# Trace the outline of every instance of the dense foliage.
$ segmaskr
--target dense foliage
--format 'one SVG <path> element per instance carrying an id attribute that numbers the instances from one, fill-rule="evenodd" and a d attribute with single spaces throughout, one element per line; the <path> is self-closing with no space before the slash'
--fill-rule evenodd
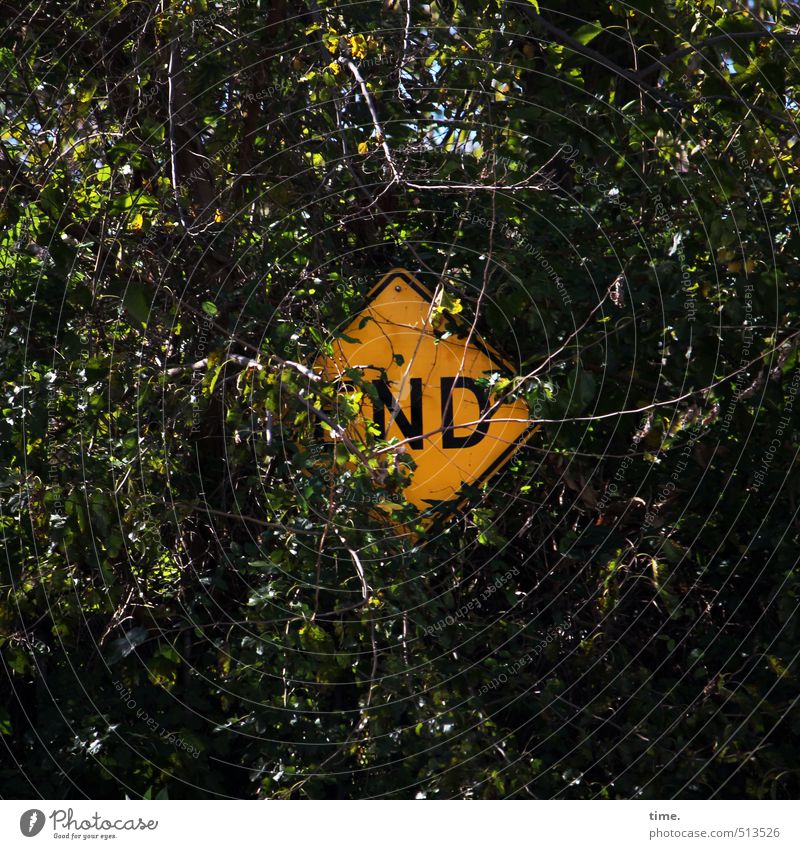
<path id="1" fill-rule="evenodd" d="M 792 797 L 798 794 L 798 481 L 798 288 L 798 4 L 647 0 L 555 3 L 456 0 L 337 3 L 323 1 L 46 2 L 21 7 L 2 1 L 0 185 L 0 408 L 0 652 L 0 794 L 6 797 L 572 797 Z M 519 367 L 520 380 L 493 389 L 523 396 L 543 428 L 461 516 L 403 538 L 375 515 L 376 492 L 402 495 L 403 468 L 378 462 L 379 438 L 331 450 L 324 424 L 353 417 L 353 401 L 309 377 L 308 367 L 360 307 L 373 282 L 400 265 L 438 291 L 442 314 L 459 312 Z"/>

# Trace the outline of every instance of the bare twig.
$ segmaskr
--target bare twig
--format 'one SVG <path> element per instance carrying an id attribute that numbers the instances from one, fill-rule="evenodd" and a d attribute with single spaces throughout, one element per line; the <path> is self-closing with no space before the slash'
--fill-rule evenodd
<path id="1" fill-rule="evenodd" d="M 232 513 L 211 508 L 204 504 L 194 506 L 193 509 L 221 517 L 249 523 L 270 529 L 286 531 L 287 533 L 317 535 L 319 529 L 310 529 L 298 528 L 283 524 L 279 522 L 269 522 L 251 517 L 241 514 Z"/>
<path id="2" fill-rule="evenodd" d="M 371 476 L 374 477 L 374 471 L 369 465 L 369 458 L 354 444 L 352 440 L 341 426 L 325 413 L 299 394 L 292 396 L 298 401 L 311 413 L 329 426 L 337 437 L 341 439 L 348 451 L 359 459 L 368 470 Z"/>
<path id="3" fill-rule="evenodd" d="M 222 364 L 229 362 L 233 362 L 244 368 L 252 368 L 256 370 L 263 370 L 263 365 L 253 359 L 239 355 L 231 354 L 227 354 L 225 360 Z M 174 376 L 188 370 L 198 371 L 208 367 L 208 358 L 204 358 L 192 364 L 172 367 L 167 370 L 168 376 Z"/>
<path id="4" fill-rule="evenodd" d="M 170 158 L 171 176 L 174 199 L 181 224 L 185 229 L 187 225 L 180 201 L 177 172 L 177 154 L 175 138 L 174 105 L 174 77 L 176 61 L 177 40 L 172 40 L 170 47 L 168 70 L 168 125 Z"/>
<path id="5" fill-rule="evenodd" d="M 214 327 L 228 338 L 245 348 L 249 349 L 258 355 L 262 354 L 259 348 L 248 341 L 237 336 L 220 324 L 212 319 L 208 314 L 186 302 L 179 297 L 175 296 L 179 308 L 185 309 L 194 315 L 202 319 L 205 323 Z M 283 367 L 294 370 L 313 382 L 319 382 L 322 378 L 306 366 L 291 360 L 285 359 L 274 353 L 270 353 L 269 357 Z"/>
<path id="6" fill-rule="evenodd" d="M 593 60 L 606 69 L 640 86 L 649 89 L 654 88 L 644 82 L 635 72 L 621 67 L 594 49 L 582 44 L 563 30 L 540 15 L 531 7 L 526 7 L 525 12 L 547 32 L 557 40 L 577 53 Z"/>
<path id="7" fill-rule="evenodd" d="M 385 137 L 377 112 L 373 99 L 360 72 L 352 60 L 347 60 L 347 65 L 353 76 L 360 88 L 366 102 L 371 115 L 377 139 L 383 149 L 386 160 L 392 174 L 392 182 L 402 183 L 401 176 L 394 161 L 392 154 Z"/>
<path id="8" fill-rule="evenodd" d="M 458 424 L 458 428 L 467 427 L 477 427 L 489 421 L 500 423 L 505 423 L 557 424 L 581 422 L 591 422 L 613 418 L 620 416 L 639 414 L 661 407 L 670 406 L 702 393 L 706 393 L 720 385 L 724 384 L 775 352 L 788 342 L 800 335 L 799 330 L 786 338 L 776 345 L 729 374 L 701 388 L 689 391 L 673 398 L 626 410 L 620 410 L 593 416 L 580 416 L 555 419 L 539 418 L 535 419 L 511 418 L 492 418 L 492 413 L 497 405 L 490 408 L 477 420 Z M 432 431 L 396 442 L 374 451 L 376 455 L 394 451 L 413 440 L 427 439 L 443 431 L 444 425 Z"/>
<path id="9" fill-rule="evenodd" d="M 398 86 L 397 84 L 398 97 L 400 97 L 400 89 L 402 85 L 402 72 L 407 59 L 411 25 L 411 0 L 406 0 L 406 18 L 403 39 L 402 55 L 400 61 L 398 69 Z"/>
<path id="10" fill-rule="evenodd" d="M 717 43 L 744 41 L 750 41 L 762 38 L 772 38 L 779 41 L 788 41 L 792 42 L 800 40 L 800 34 L 794 33 L 776 33 L 763 29 L 761 30 L 735 33 L 731 32 L 713 36 L 695 45 L 691 44 L 685 47 L 677 49 L 670 53 L 656 60 L 638 73 L 639 78 L 644 79 L 660 68 L 667 69 L 674 62 L 692 53 L 701 54 L 704 48 Z"/>

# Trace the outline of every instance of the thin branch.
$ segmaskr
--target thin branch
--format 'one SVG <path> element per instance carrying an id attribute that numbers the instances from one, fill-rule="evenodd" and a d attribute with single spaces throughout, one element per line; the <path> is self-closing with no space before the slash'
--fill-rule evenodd
<path id="1" fill-rule="evenodd" d="M 356 551 L 348 546 L 346 540 L 343 535 L 337 532 L 337 535 L 349 554 L 354 564 L 361 585 L 364 604 L 368 604 L 371 593 L 371 591 L 366 579 L 364 568 Z M 375 632 L 375 623 L 373 617 L 370 615 L 370 632 L 372 656 L 373 660 L 370 675 L 369 688 L 366 703 L 366 707 L 370 706 L 374 689 L 377 681 L 378 653 Z"/>
<path id="2" fill-rule="evenodd" d="M 796 120 L 789 115 L 779 115 L 764 107 L 749 102 L 738 96 L 720 95 L 716 95 L 690 100 L 675 101 L 675 105 L 683 109 L 695 106 L 702 106 L 719 102 L 733 103 L 771 120 L 779 125 L 788 126 L 796 130 L 798 126 Z"/>
<path id="3" fill-rule="evenodd" d="M 311 413 L 329 426 L 337 437 L 341 439 L 348 451 L 359 459 L 369 471 L 370 475 L 374 478 L 374 471 L 369 465 L 369 458 L 361 452 L 343 428 L 329 416 L 319 409 L 306 399 L 298 394 L 292 396 L 298 401 Z"/>
<path id="4" fill-rule="evenodd" d="M 260 349 L 249 342 L 237 336 L 215 321 L 205 312 L 194 307 L 179 297 L 174 296 L 179 308 L 184 308 L 194 315 L 202 319 L 204 323 L 209 324 L 221 332 L 230 339 L 245 348 L 253 351 L 258 355 L 263 355 Z M 269 357 L 285 368 L 291 368 L 313 382 L 319 382 L 321 377 L 306 366 L 297 362 L 285 359 L 274 353 L 269 353 Z"/>
<path id="5" fill-rule="evenodd" d="M 248 522 L 266 528 L 284 531 L 288 533 L 317 535 L 319 529 L 308 529 L 298 528 L 287 525 L 281 523 L 269 522 L 240 514 L 236 514 L 211 508 L 206 505 L 197 505 L 192 509 L 201 511 L 209 514 L 244 522 Z"/>
<path id="6" fill-rule="evenodd" d="M 484 184 L 458 184 L 454 183 L 436 184 L 419 184 L 408 181 L 404 181 L 404 185 L 418 190 L 425 191 L 459 190 L 464 191 L 511 191 L 528 190 L 543 191 L 548 187 L 544 184 L 536 185 L 532 185 L 531 182 L 536 174 L 519 183 L 509 185 L 495 184 L 486 185 Z"/>
<path id="7" fill-rule="evenodd" d="M 494 233 L 496 225 L 496 192 L 491 195 L 492 215 L 488 238 L 488 245 L 481 289 L 478 296 L 474 312 L 474 318 L 465 342 L 460 364 L 456 374 L 457 379 L 463 372 L 468 351 L 476 331 L 481 307 L 487 290 L 492 269 L 492 263 L 494 240 Z M 447 402 L 448 407 L 452 402 L 452 395 L 455 385 L 454 381 Z M 496 153 L 493 157 L 493 162 L 496 167 Z"/>
<path id="8" fill-rule="evenodd" d="M 371 592 L 366 579 L 364 568 L 356 551 L 348 547 L 345 538 L 338 534 L 342 542 L 350 556 L 354 564 L 356 572 L 360 582 L 362 591 L 362 596 L 365 602 L 369 599 Z"/>
<path id="9" fill-rule="evenodd" d="M 589 314 L 584 322 L 570 334 L 561 346 L 549 356 L 532 371 L 525 375 L 520 382 L 524 382 L 537 375 L 545 368 L 561 353 L 567 348 L 570 343 L 588 324 L 610 295 L 613 287 L 619 279 L 619 276 L 610 286 L 603 297 Z"/>
<path id="10" fill-rule="evenodd" d="M 654 88 L 647 84 L 633 71 L 623 68 L 607 58 L 597 51 L 582 44 L 563 30 L 548 21 L 529 6 L 524 9 L 528 15 L 559 42 L 569 47 L 575 52 L 593 60 L 610 71 L 642 87 L 649 89 Z"/>
<path id="11" fill-rule="evenodd" d="M 402 72 L 407 60 L 408 49 L 410 37 L 411 21 L 411 0 L 406 0 L 406 18 L 403 39 L 402 54 L 398 69 L 398 84 L 397 86 L 398 98 L 400 98 L 400 89 L 402 85 Z"/>
<path id="12" fill-rule="evenodd" d="M 581 422 L 592 422 L 627 415 L 641 414 L 660 407 L 673 405 L 701 393 L 707 393 L 712 389 L 729 381 L 776 351 L 788 342 L 800 335 L 799 330 L 786 338 L 776 345 L 729 374 L 697 390 L 692 390 L 676 397 L 663 401 L 658 401 L 641 407 L 591 416 L 583 416 L 554 419 L 539 418 L 535 419 L 511 418 L 491 418 L 492 407 L 477 420 L 457 424 L 457 428 L 477 427 L 487 422 L 508 423 L 527 423 L 540 425 L 546 423 L 559 424 Z M 444 430 L 444 425 L 432 431 L 393 443 L 375 451 L 376 455 L 392 452 L 414 440 L 431 438 Z"/>
<path id="13" fill-rule="evenodd" d="M 228 354 L 222 365 L 232 361 L 243 368 L 252 368 L 256 370 L 263 370 L 263 365 L 253 359 L 239 355 L 232 354 Z M 188 370 L 197 371 L 204 369 L 208 366 L 208 358 L 204 358 L 192 364 L 172 367 L 167 370 L 168 376 L 174 376 Z"/>
<path id="14" fill-rule="evenodd" d="M 687 55 L 694 53 L 701 54 L 704 48 L 717 43 L 735 41 L 750 41 L 766 37 L 771 37 L 779 41 L 788 41 L 792 42 L 800 40 L 800 34 L 794 33 L 776 33 L 761 29 L 763 30 L 734 33 L 725 33 L 710 37 L 695 45 L 690 43 L 687 47 L 679 48 L 655 61 L 639 72 L 638 76 L 644 79 L 660 68 L 668 69 L 671 64 Z"/>
<path id="15" fill-rule="evenodd" d="M 475 308 L 475 316 L 465 346 L 465 351 L 461 363 L 460 372 L 463 368 L 466 357 L 466 349 L 470 344 L 475 333 L 481 306 L 487 290 L 490 278 L 494 270 L 492 263 L 494 244 L 494 235 L 497 217 L 496 212 L 496 193 L 493 193 L 491 197 L 492 217 L 489 231 L 488 242 L 488 247 L 484 269 L 482 284 Z M 496 165 L 496 156 L 494 156 L 495 163 Z"/>
<path id="16" fill-rule="evenodd" d="M 177 154 L 175 138 L 174 105 L 174 76 L 176 60 L 176 52 L 177 40 L 172 40 L 170 47 L 168 70 L 168 126 L 170 157 L 171 176 L 174 198 L 181 225 L 186 229 L 187 225 L 180 201 L 177 173 Z"/>
<path id="17" fill-rule="evenodd" d="M 401 183 L 402 179 L 394 161 L 392 154 L 385 137 L 372 96 L 369 92 L 365 82 L 358 69 L 352 60 L 347 60 L 347 65 L 360 88 L 369 109 L 378 141 L 381 145 L 392 175 L 392 182 Z"/>

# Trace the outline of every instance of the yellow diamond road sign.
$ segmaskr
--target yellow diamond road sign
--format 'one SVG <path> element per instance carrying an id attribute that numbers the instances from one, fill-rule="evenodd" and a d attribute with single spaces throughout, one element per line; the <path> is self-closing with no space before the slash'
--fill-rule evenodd
<path id="1" fill-rule="evenodd" d="M 463 485 L 479 485 L 501 469 L 535 430 L 526 404 L 517 400 L 497 405 L 483 382 L 494 375 L 512 377 L 512 369 L 476 332 L 470 336 L 470 326 L 459 320 L 457 333 L 438 333 L 431 292 L 404 269 L 395 269 L 383 277 L 369 294 L 366 308 L 354 318 L 333 345 L 333 356 L 317 362 L 325 379 L 350 383 L 345 371 L 355 368 L 376 391 L 363 394 L 361 416 L 374 422 L 383 438 L 400 442 L 417 465 L 411 481 L 404 491 L 405 499 L 422 510 L 460 503 Z"/>

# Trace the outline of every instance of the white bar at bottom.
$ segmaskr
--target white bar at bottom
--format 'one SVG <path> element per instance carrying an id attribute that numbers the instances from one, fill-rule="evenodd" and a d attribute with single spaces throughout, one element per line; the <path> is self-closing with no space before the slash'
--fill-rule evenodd
<path id="1" fill-rule="evenodd" d="M 800 847 L 800 803 L 793 801 L 346 801 L 75 801 L 0 800 L 0 848 L 79 844 L 176 849 L 244 849 L 251 846 L 321 849 L 395 849 L 520 849 L 546 847 L 601 849 L 640 849 L 644 847 L 781 847 Z"/>

